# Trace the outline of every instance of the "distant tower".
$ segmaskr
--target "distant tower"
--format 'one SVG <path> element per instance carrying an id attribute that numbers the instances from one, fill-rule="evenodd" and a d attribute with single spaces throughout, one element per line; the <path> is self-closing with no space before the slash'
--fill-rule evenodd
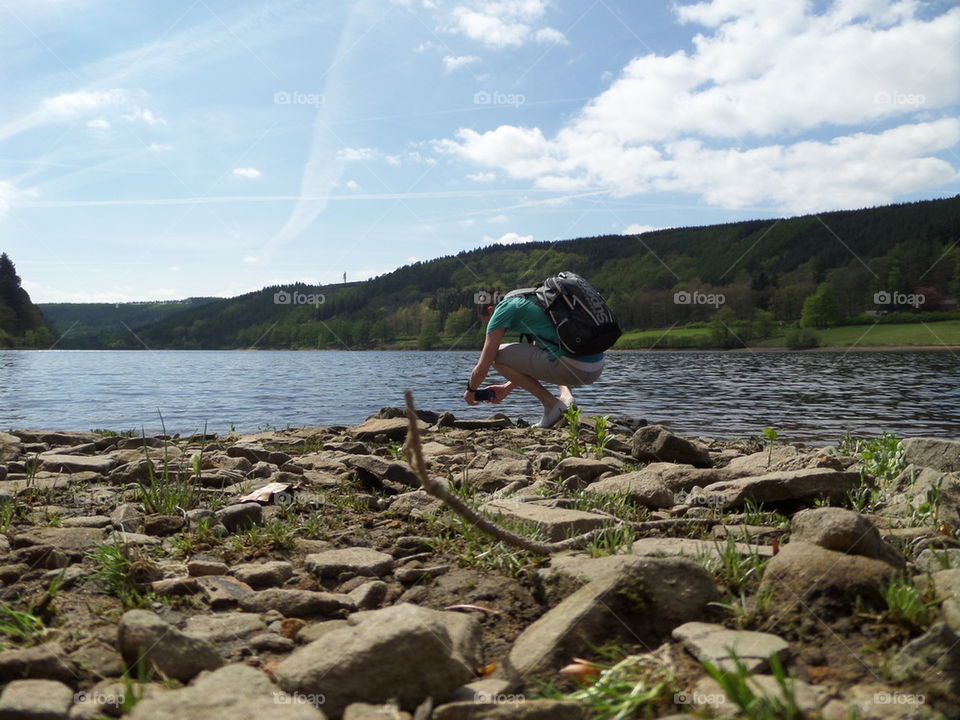
<path id="1" fill-rule="evenodd" d="M 343 283 L 345 284 L 347 280 L 346 279 L 347 276 L 345 271 L 343 274 Z"/>

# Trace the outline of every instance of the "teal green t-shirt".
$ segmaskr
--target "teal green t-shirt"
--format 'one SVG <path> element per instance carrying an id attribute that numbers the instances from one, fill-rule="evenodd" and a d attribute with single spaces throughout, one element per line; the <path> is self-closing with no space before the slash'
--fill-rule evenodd
<path id="1" fill-rule="evenodd" d="M 559 345 L 556 329 L 546 312 L 534 302 L 524 297 L 514 297 L 501 301 L 495 308 L 487 327 L 487 332 L 500 329 L 522 333 L 533 337 L 539 345 L 548 351 L 550 359 L 561 357 L 575 357 L 582 362 L 592 362 L 602 360 L 603 354 L 584 356 L 573 356 Z"/>

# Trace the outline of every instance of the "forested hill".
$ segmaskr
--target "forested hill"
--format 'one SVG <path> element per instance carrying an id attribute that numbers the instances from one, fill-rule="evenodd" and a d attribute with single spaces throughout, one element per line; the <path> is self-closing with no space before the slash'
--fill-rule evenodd
<path id="1" fill-rule="evenodd" d="M 724 314 L 725 323 L 749 323 L 758 318 L 786 325 L 800 320 L 807 298 L 830 295 L 830 322 L 878 311 L 927 312 L 951 308 L 960 286 L 960 201 L 959 197 L 785 219 L 761 220 L 703 227 L 668 229 L 630 236 L 606 236 L 504 246 L 490 246 L 408 266 L 362 283 L 316 287 L 301 285 L 272 287 L 230 299 L 204 299 L 138 324 L 137 337 L 120 326 L 81 336 L 66 335 L 58 347 L 139 347 L 166 348 L 273 348 L 423 346 L 475 345 L 480 336 L 474 325 L 473 300 L 476 291 L 505 291 L 515 287 L 535 285 L 558 270 L 573 270 L 585 276 L 603 292 L 627 329 L 674 327 Z M 67 330 L 67 311 L 81 318 L 84 306 L 41 306 L 59 331 Z"/>
<path id="2" fill-rule="evenodd" d="M 27 291 L 21 287 L 21 279 L 17 274 L 14 264 L 5 252 L 0 254 L 0 348 L 25 346 L 32 347 L 48 347 L 53 341 L 53 337 L 46 325 L 42 312 L 32 301 Z"/>

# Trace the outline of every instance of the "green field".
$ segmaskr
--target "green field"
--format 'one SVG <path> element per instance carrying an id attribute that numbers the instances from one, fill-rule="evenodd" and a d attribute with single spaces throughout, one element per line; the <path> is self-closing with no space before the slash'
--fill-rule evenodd
<path id="1" fill-rule="evenodd" d="M 938 322 L 841 326 L 817 330 L 821 347 L 932 346 L 960 346 L 960 321 L 951 320 Z M 682 349 L 681 343 L 691 347 L 707 348 L 710 344 L 710 331 L 706 328 L 675 328 L 643 331 L 635 330 L 625 332 L 616 345 L 616 349 L 643 349 L 654 347 L 665 349 Z M 780 333 L 772 337 L 751 342 L 749 346 L 774 348 L 786 346 L 785 333 Z"/>

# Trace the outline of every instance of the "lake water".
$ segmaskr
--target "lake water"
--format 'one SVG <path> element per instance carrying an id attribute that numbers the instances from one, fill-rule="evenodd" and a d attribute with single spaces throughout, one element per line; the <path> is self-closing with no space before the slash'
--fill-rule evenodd
<path id="1" fill-rule="evenodd" d="M 0 429 L 27 428 L 83 430 L 98 428 L 159 432 L 161 412 L 168 432 L 229 431 L 251 432 L 261 428 L 311 425 L 356 424 L 385 405 L 402 406 L 404 388 L 412 388 L 418 408 L 453 412 L 459 417 L 483 417 L 495 411 L 536 422 L 540 404 L 519 388 L 501 405 L 465 406 L 461 396 L 477 352 L 275 351 L 64 351 L 0 351 Z M 661 352 L 608 352 L 608 364 L 599 382 L 574 392 L 585 415 L 625 415 L 667 424 L 680 434 L 728 437 L 757 436 L 765 425 L 777 428 L 784 440 L 831 443 L 847 431 L 869 436 L 888 430 L 901 435 L 960 436 L 960 356 L 949 351 L 753 352 Z"/>

